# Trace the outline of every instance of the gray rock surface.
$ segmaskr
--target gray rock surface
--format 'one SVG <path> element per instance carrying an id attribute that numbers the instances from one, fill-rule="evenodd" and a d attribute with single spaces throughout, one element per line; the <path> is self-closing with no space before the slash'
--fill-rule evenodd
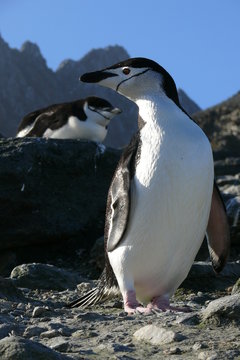
<path id="1" fill-rule="evenodd" d="M 1 231 L 0 246 L 1 250 L 36 244 L 47 243 L 56 241 L 64 243 L 66 249 L 69 239 L 75 240 L 84 247 L 90 247 L 96 238 L 102 235 L 105 216 L 106 198 L 111 179 L 120 155 L 120 151 L 107 148 L 103 151 L 96 143 L 73 140 L 20 139 L 0 139 L 0 221 Z"/>
<path id="2" fill-rule="evenodd" d="M 25 288 L 34 289 L 40 289 L 65 290 L 71 288 L 75 288 L 82 278 L 69 272 L 68 271 L 49 264 L 42 264 L 34 263 L 32 264 L 23 264 L 16 267 L 12 270 L 11 274 L 11 278 L 16 286 Z"/>
<path id="3" fill-rule="evenodd" d="M 13 301 L 17 301 L 24 300 L 24 296 L 21 291 L 21 290 L 18 289 L 10 279 L 7 279 L 0 276 L 0 299 L 10 300 Z"/>
<path id="4" fill-rule="evenodd" d="M 227 296 L 211 301 L 206 308 L 202 312 L 202 318 L 203 322 L 209 322 L 213 319 L 218 321 L 219 323 L 224 322 L 227 318 L 227 320 L 232 319 L 240 323 L 240 297 L 238 293 L 235 293 L 237 294 Z"/>
<path id="5" fill-rule="evenodd" d="M 90 255 L 91 259 L 95 266 L 101 270 L 103 270 L 105 262 L 104 245 L 104 237 L 102 236 L 96 240 L 91 249 Z"/>
<path id="6" fill-rule="evenodd" d="M 240 294 L 240 277 L 234 285 L 232 289 L 231 295 L 232 293 L 232 295 L 236 294 Z"/>
<path id="7" fill-rule="evenodd" d="M 17 328 L 16 324 L 0 324 L 0 340 L 10 335 L 12 333 L 10 332 L 14 332 L 16 331 L 18 327 Z"/>
<path id="8" fill-rule="evenodd" d="M 220 277 L 220 278 L 224 277 L 229 278 L 236 276 L 240 276 L 240 261 L 228 262 L 225 266 L 224 268 L 219 275 L 216 275 L 216 274 L 213 269 L 211 263 L 209 262 L 199 261 L 201 262 L 194 262 L 188 275 L 189 280 L 190 278 L 195 279 L 198 277 L 215 278 Z"/>
<path id="9" fill-rule="evenodd" d="M 43 345 L 33 341 L 19 337 L 15 336 L 11 336 L 0 340 L 0 358 L 3 360 L 28 360 L 32 359 L 37 360 L 67 360 L 72 358 L 59 353 Z"/>

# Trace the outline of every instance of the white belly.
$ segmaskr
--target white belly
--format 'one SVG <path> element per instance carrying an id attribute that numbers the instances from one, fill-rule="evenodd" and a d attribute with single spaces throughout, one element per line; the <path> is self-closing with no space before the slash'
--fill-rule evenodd
<path id="1" fill-rule="evenodd" d="M 70 116 L 66 125 L 60 128 L 55 130 L 47 129 L 43 135 L 43 137 L 53 138 L 66 139 L 72 138 L 73 139 L 78 139 L 76 138 L 82 139 L 102 142 L 107 134 L 107 129 L 103 126 L 101 126 L 94 122 L 88 121 L 82 121 L 77 118 L 73 116 Z"/>
<path id="2" fill-rule="evenodd" d="M 108 254 L 112 266 L 118 280 L 121 292 L 121 278 L 133 279 L 137 297 L 141 301 L 146 302 L 155 296 L 164 295 L 171 296 L 187 275 L 204 237 L 209 215 L 213 183 L 213 163 L 210 145 L 204 134 L 193 124 L 188 133 L 180 132 L 176 138 L 176 142 L 172 142 L 173 136 L 160 138 L 158 133 L 155 139 L 151 132 L 151 141 L 143 141 L 141 156 L 131 188 L 131 211 L 128 226 L 124 238 L 116 249 Z"/>

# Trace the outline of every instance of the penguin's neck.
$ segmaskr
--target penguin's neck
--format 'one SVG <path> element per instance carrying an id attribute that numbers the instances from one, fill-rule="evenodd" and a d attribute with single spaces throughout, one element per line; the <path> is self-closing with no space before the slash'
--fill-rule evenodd
<path id="1" fill-rule="evenodd" d="M 154 178 L 159 182 L 158 170 L 168 166 L 169 163 L 173 164 L 173 168 L 177 168 L 177 164 L 179 163 L 179 157 L 188 158 L 187 154 L 191 154 L 193 143 L 193 139 L 196 140 L 196 125 L 172 100 L 160 94 L 149 96 L 135 100 L 139 108 L 139 114 L 145 124 L 140 130 L 141 146 L 141 153 L 139 165 L 136 172 L 139 182 L 147 188 Z M 176 179 L 179 174 L 176 170 Z"/>
<path id="2" fill-rule="evenodd" d="M 165 95 L 157 93 L 153 93 L 153 94 L 142 97 L 136 100 L 136 104 L 138 105 L 139 109 L 139 114 L 142 119 L 147 127 L 151 128 L 151 131 L 155 130 L 159 135 L 171 130 L 171 128 L 175 128 L 183 125 L 183 122 L 189 121 L 188 117 L 172 100 Z"/>

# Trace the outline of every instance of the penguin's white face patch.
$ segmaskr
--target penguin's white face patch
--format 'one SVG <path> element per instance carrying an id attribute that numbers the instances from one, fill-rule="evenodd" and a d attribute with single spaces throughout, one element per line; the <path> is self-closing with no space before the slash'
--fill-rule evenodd
<path id="1" fill-rule="evenodd" d="M 92 122 L 104 127 L 107 126 L 112 118 L 121 112 L 120 109 L 116 108 L 108 109 L 110 108 L 103 108 L 91 106 L 86 102 L 84 105 L 84 111 L 87 117 L 88 121 Z"/>
<path id="2" fill-rule="evenodd" d="M 139 97 L 144 96 L 145 93 L 149 93 L 149 91 L 159 91 L 161 87 L 162 82 L 162 78 L 161 74 L 151 71 L 149 67 L 136 68 L 128 66 L 123 67 L 109 70 L 112 74 L 116 74 L 116 76 L 112 76 L 99 81 L 99 84 L 103 86 L 109 87 L 132 100 L 134 100 Z"/>

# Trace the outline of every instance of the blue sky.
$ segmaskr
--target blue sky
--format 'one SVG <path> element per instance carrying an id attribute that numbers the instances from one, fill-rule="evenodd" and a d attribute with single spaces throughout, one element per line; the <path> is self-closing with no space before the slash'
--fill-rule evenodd
<path id="1" fill-rule="evenodd" d="M 230 97 L 240 89 L 240 0 L 123 0 L 119 1 L 109 0 L 0 0 L 0 31 L 3 38 L 13 47 L 20 48 L 24 41 L 29 40 L 38 44 L 49 67 L 55 70 L 61 61 L 68 58 L 78 60 L 93 48 L 103 47 L 116 44 L 124 46 L 131 57 L 141 56 L 150 58 L 156 61 L 166 68 L 174 78 L 177 86 L 182 88 L 204 109 Z"/>

